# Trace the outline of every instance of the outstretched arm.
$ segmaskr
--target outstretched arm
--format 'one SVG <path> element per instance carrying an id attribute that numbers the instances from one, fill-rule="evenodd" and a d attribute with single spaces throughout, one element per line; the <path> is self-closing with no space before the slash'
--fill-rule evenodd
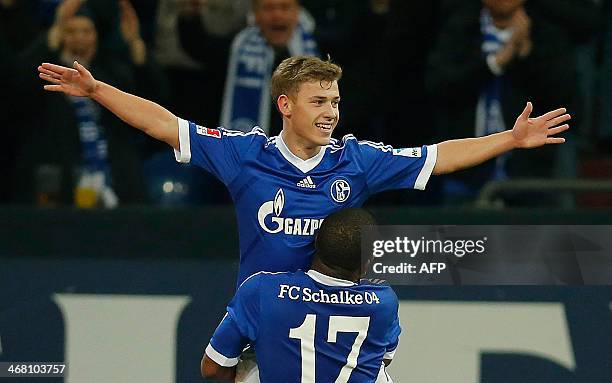
<path id="1" fill-rule="evenodd" d="M 178 129 L 178 120 L 174 114 L 157 104 L 142 98 L 129 94 L 100 81 L 94 79 L 90 72 L 81 65 L 75 61 L 73 68 L 65 67 L 44 62 L 38 69 L 40 78 L 51 83 L 53 85 L 45 85 L 44 89 L 49 91 L 62 92 L 72 96 L 89 97 L 98 102 L 128 124 L 140 130 L 154 138 L 167 143 L 178 150 L 179 146 Z"/>
<path id="2" fill-rule="evenodd" d="M 564 138 L 554 136 L 568 129 L 569 125 L 564 123 L 571 118 L 564 108 L 551 111 L 537 118 L 529 118 L 533 108 L 532 104 L 528 102 L 526 107 L 517 120 L 512 130 L 502 132 L 482 137 L 446 141 L 438 144 L 438 154 L 436 164 L 433 170 L 433 174 L 445 174 L 472 167 L 513 149 L 520 148 L 534 148 L 549 144 L 561 144 L 565 142 Z"/>

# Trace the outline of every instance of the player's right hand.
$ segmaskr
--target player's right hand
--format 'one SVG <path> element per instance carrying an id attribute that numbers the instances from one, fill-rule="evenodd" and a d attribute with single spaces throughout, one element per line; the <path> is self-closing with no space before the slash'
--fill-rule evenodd
<path id="1" fill-rule="evenodd" d="M 75 61 L 72 69 L 70 68 L 48 63 L 44 63 L 38 67 L 39 77 L 44 80 L 51 83 L 53 85 L 45 85 L 44 89 L 48 91 L 62 92 L 72 96 L 88 97 L 93 94 L 97 86 L 97 82 L 88 70 L 79 63 Z"/>

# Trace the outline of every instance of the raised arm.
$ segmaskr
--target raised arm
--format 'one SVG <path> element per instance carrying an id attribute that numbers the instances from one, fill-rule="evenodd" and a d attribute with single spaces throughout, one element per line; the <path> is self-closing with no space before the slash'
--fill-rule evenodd
<path id="1" fill-rule="evenodd" d="M 445 141 L 438 144 L 438 153 L 436 163 L 432 174 L 445 174 L 472 167 L 502 154 L 513 149 L 520 148 L 526 149 L 539 147 L 548 144 L 561 144 L 565 142 L 564 138 L 554 136 L 568 129 L 569 125 L 564 123 L 571 118 L 564 108 L 551 111 L 537 118 L 529 118 L 533 108 L 532 104 L 528 102 L 526 107 L 522 113 L 517 119 L 513 129 L 506 131 L 482 137 Z"/>
<path id="2" fill-rule="evenodd" d="M 87 69 L 75 61 L 73 68 L 46 63 L 41 64 L 38 68 L 40 78 L 51 83 L 53 85 L 45 85 L 44 89 L 49 91 L 62 92 L 72 96 L 89 97 L 96 101 L 109 110 L 126 123 L 140 130 L 154 138 L 167 143 L 176 149 L 179 149 L 178 128 L 178 121 L 175 115 L 158 104 L 122 91 L 103 82 L 96 80 Z"/>

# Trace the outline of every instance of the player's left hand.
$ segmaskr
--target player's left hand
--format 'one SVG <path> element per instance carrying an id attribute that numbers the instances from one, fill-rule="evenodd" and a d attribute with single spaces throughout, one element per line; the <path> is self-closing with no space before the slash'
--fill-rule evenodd
<path id="1" fill-rule="evenodd" d="M 533 108 L 532 103 L 528 102 L 526 107 L 519 117 L 518 117 L 512 130 L 512 134 L 517 148 L 533 148 L 548 144 L 561 144 L 565 142 L 565 138 L 555 137 L 556 135 L 569 129 L 569 125 L 563 123 L 571 119 L 571 115 L 567 114 L 565 108 L 560 108 L 535 118 L 529 118 Z"/>

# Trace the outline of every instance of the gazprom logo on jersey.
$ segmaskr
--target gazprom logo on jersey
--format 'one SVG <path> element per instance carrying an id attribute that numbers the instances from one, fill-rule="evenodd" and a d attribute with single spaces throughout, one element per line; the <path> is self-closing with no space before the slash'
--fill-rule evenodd
<path id="1" fill-rule="evenodd" d="M 309 218 L 297 218 L 281 217 L 285 202 L 285 197 L 283 189 L 279 189 L 277 192 L 273 201 L 268 201 L 262 204 L 258 211 L 258 221 L 263 230 L 271 234 L 275 234 L 283 232 L 288 235 L 314 235 L 315 231 L 321 226 L 323 219 Z"/>

